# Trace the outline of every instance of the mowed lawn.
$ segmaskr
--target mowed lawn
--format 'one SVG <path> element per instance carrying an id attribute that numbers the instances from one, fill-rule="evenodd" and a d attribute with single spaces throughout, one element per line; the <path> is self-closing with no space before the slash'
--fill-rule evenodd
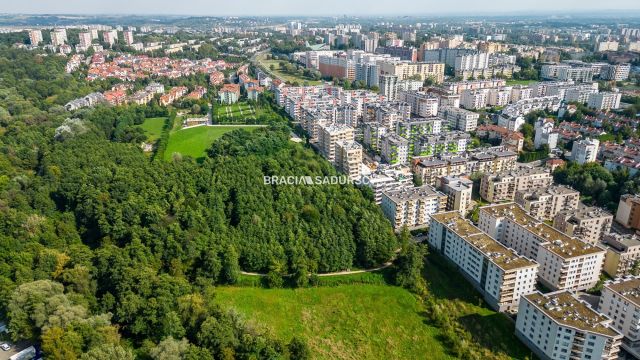
<path id="1" fill-rule="evenodd" d="M 423 307 L 411 293 L 401 288 L 391 286 L 360 284 L 298 289 L 270 289 L 246 287 L 218 287 L 216 295 L 216 299 L 223 307 L 235 309 L 245 316 L 270 329 L 275 336 L 287 342 L 295 335 L 306 339 L 315 359 L 452 359 L 437 338 L 441 331 L 424 323 L 425 319 L 422 315 Z"/>
<path id="2" fill-rule="evenodd" d="M 158 140 L 161 135 L 164 126 L 166 121 L 166 117 L 158 117 L 156 118 L 147 118 L 143 123 L 137 126 L 143 129 L 147 137 L 147 142 L 152 143 Z"/>
<path id="3" fill-rule="evenodd" d="M 259 126 L 231 126 L 202 126 L 181 130 L 175 130 L 170 135 L 168 144 L 165 153 L 165 159 L 170 160 L 175 152 L 185 156 L 190 156 L 196 159 L 204 158 L 208 149 L 215 140 L 227 133 L 240 128 L 251 131 Z"/>
<path id="4" fill-rule="evenodd" d="M 248 119 L 256 120 L 262 110 L 247 103 L 242 102 L 229 105 L 217 104 L 214 105 L 214 116 L 213 120 L 217 123 L 233 123 L 244 124 Z"/>

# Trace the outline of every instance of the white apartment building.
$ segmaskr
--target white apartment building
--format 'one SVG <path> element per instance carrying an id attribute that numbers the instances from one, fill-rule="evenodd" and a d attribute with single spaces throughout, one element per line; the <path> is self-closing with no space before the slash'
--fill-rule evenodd
<path id="1" fill-rule="evenodd" d="M 635 358 L 640 358 L 640 278 L 636 277 L 628 277 L 605 283 L 601 293 L 600 301 L 598 305 L 598 311 L 612 320 L 611 326 L 624 336 L 621 346 Z"/>
<path id="2" fill-rule="evenodd" d="M 513 201 L 517 191 L 523 191 L 541 188 L 545 188 L 551 185 L 553 179 L 549 171 L 545 169 L 536 169 L 522 168 L 522 169 L 506 171 L 497 174 L 489 173 L 484 174 L 481 180 L 480 189 L 480 194 L 483 199 L 493 203 L 505 201 Z"/>
<path id="3" fill-rule="evenodd" d="M 381 146 L 381 155 L 384 161 L 392 165 L 399 164 L 403 164 L 408 161 L 409 151 L 409 144 L 408 140 L 396 134 L 386 134 L 382 139 Z"/>
<path id="4" fill-rule="evenodd" d="M 506 106 L 511 101 L 512 95 L 512 87 L 505 87 L 499 88 L 489 89 L 488 94 L 487 101 L 487 105 L 492 106 Z"/>
<path id="5" fill-rule="evenodd" d="M 489 61 L 490 53 L 478 53 L 474 54 L 461 55 L 455 57 L 454 71 L 460 71 L 480 69 L 485 69 L 489 67 Z"/>
<path id="6" fill-rule="evenodd" d="M 401 91 L 399 94 L 399 100 L 408 103 L 411 107 L 411 113 L 417 116 L 426 118 L 427 117 L 435 117 L 438 113 L 439 98 L 436 96 L 430 93 L 418 91 Z"/>
<path id="7" fill-rule="evenodd" d="M 54 46 L 59 46 L 64 45 L 67 41 L 66 29 L 56 29 L 50 33 L 51 39 L 51 44 Z"/>
<path id="8" fill-rule="evenodd" d="M 83 32 L 79 33 L 79 44 L 82 48 L 86 49 L 90 46 L 91 46 L 93 38 L 92 37 L 90 32 Z"/>
<path id="9" fill-rule="evenodd" d="M 446 207 L 446 195 L 434 190 L 432 186 L 426 185 L 424 186 L 399 189 L 383 192 L 382 196 L 381 207 L 384 214 L 391 223 L 396 231 L 400 231 L 405 226 L 410 229 L 423 228 L 428 226 L 430 221 L 430 215 L 443 211 Z"/>
<path id="10" fill-rule="evenodd" d="M 535 260 L 540 266 L 538 278 L 543 285 L 553 290 L 569 290 L 578 291 L 592 288 L 598 281 L 604 260 L 605 250 L 571 237 L 534 218 L 526 213 L 521 207 L 513 203 L 487 206 L 480 209 L 479 228 L 506 246 L 511 248 L 520 254 Z"/>
<path id="11" fill-rule="evenodd" d="M 445 176 L 437 179 L 437 188 L 443 193 L 447 195 L 447 200 L 446 211 L 458 211 L 463 216 L 465 216 L 470 208 L 472 196 L 473 181 L 467 178 L 449 176 Z"/>
<path id="12" fill-rule="evenodd" d="M 479 109 L 485 108 L 487 106 L 489 94 L 489 89 L 478 89 L 476 90 L 464 90 L 461 95 L 460 105 L 466 109 L 474 110 Z"/>
<path id="13" fill-rule="evenodd" d="M 354 130 L 352 127 L 345 125 L 339 125 L 335 124 L 333 125 L 323 125 L 319 126 L 319 136 L 318 147 L 328 161 L 335 164 L 336 156 L 336 144 L 340 141 L 354 141 Z"/>
<path id="14" fill-rule="evenodd" d="M 569 187 L 561 185 L 552 185 L 544 188 L 535 188 L 527 190 L 516 191 L 515 198 L 515 202 L 531 215 L 536 218 L 542 220 L 551 220 L 560 212 L 564 210 L 572 211 L 578 208 L 581 193 Z"/>
<path id="15" fill-rule="evenodd" d="M 400 171 L 390 170 L 385 170 L 387 171 L 378 172 L 363 176 L 363 184 L 371 188 L 374 195 L 374 200 L 376 204 L 381 205 L 383 193 L 388 191 L 399 190 L 403 188 L 409 188 L 413 187 L 413 183 L 411 174 L 406 174 Z"/>
<path id="16" fill-rule="evenodd" d="M 578 140 L 573 143 L 572 147 L 571 156 L 572 160 L 580 164 L 584 164 L 590 162 L 595 162 L 598 151 L 599 145 L 599 140 L 595 139 L 590 139 L 586 139 Z"/>
<path id="17" fill-rule="evenodd" d="M 466 132 L 474 131 L 478 127 L 479 114 L 471 111 L 455 107 L 445 106 L 441 106 L 438 111 L 438 116 L 445 120 L 449 124 L 450 128 Z"/>
<path id="18" fill-rule="evenodd" d="M 620 103 L 622 94 L 618 92 L 602 92 L 598 93 L 594 93 L 589 95 L 587 103 L 588 107 L 599 110 L 607 110 L 616 109 L 620 108 Z"/>
<path id="19" fill-rule="evenodd" d="M 618 359 L 618 353 L 623 335 L 613 329 L 611 320 L 594 310 L 586 303 L 578 299 L 565 290 L 553 293 L 543 294 L 539 292 L 525 295 L 520 299 L 518 314 L 516 321 L 516 336 L 528 346 L 541 360 L 567 360 L 571 359 L 590 360 L 613 360 Z"/>
<path id="20" fill-rule="evenodd" d="M 603 67 L 600 74 L 600 78 L 604 80 L 621 81 L 627 80 L 629 77 L 631 66 L 628 62 L 625 64 L 609 64 Z"/>
<path id="21" fill-rule="evenodd" d="M 516 102 L 522 100 L 530 99 L 534 94 L 534 92 L 532 88 L 528 86 L 524 85 L 516 85 L 511 88 L 511 97 L 510 102 Z"/>
<path id="22" fill-rule="evenodd" d="M 123 32 L 123 37 L 126 45 L 132 45 L 134 42 L 133 31 L 129 30 Z"/>
<path id="23" fill-rule="evenodd" d="M 118 34 L 116 30 L 110 30 L 108 31 L 104 31 L 103 34 L 103 41 L 111 46 L 117 42 L 118 38 Z"/>
<path id="24" fill-rule="evenodd" d="M 336 160 L 335 162 L 338 170 L 347 175 L 353 181 L 359 180 L 361 176 L 361 168 L 363 156 L 363 151 L 362 147 L 358 142 L 352 141 L 338 141 L 336 144 Z"/>
<path id="25" fill-rule="evenodd" d="M 397 100 L 397 88 L 398 76 L 392 75 L 379 75 L 379 82 L 380 94 L 384 96 L 389 100 Z"/>
<path id="26" fill-rule="evenodd" d="M 535 291 L 536 277 L 538 270 L 538 264 L 531 260 L 519 255 L 513 250 L 506 247 L 484 233 L 470 222 L 461 217 L 459 211 L 439 213 L 431 216 L 431 222 L 427 239 L 430 247 L 442 254 L 455 264 L 459 270 L 484 297 L 488 304 L 495 310 L 513 312 L 517 310 L 521 296 Z"/>
<path id="27" fill-rule="evenodd" d="M 540 148 L 543 145 L 548 145 L 550 149 L 556 149 L 559 135 L 557 131 L 554 130 L 554 120 L 552 119 L 539 118 L 534 124 L 535 134 L 534 141 L 534 145 L 536 149 Z"/>
<path id="28" fill-rule="evenodd" d="M 518 131 L 524 125 L 526 121 L 523 116 L 510 116 L 503 113 L 498 118 L 498 126 L 505 128 L 511 131 Z"/>

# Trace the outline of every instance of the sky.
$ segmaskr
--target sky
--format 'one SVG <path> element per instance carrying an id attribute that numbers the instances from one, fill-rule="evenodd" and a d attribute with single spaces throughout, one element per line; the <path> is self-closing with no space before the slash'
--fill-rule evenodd
<path id="1" fill-rule="evenodd" d="M 530 0 L 524 1 L 510 0 L 314 0 L 156 0 L 0 0 L 0 13 L 53 14 L 156 14 L 161 15 L 246 16 L 260 15 L 264 16 L 283 15 L 408 15 L 451 14 L 525 13 L 533 11 L 538 12 L 583 12 L 603 10 L 640 10 L 640 0 Z"/>

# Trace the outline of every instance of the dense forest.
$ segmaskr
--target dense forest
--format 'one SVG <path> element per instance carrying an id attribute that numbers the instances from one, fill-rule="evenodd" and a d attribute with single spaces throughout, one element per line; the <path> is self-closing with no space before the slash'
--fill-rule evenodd
<path id="1" fill-rule="evenodd" d="M 189 158 L 171 162 L 155 161 L 143 153 L 139 145 L 145 136 L 136 126 L 148 116 L 156 116 L 161 109 L 134 107 L 101 107 L 70 114 L 59 105 L 97 89 L 108 88 L 108 83 L 85 84 L 78 76 L 64 73 L 65 58 L 0 47 L 0 276 L 0 313 L 7 321 L 12 338 L 38 341 L 48 359 L 165 359 L 168 353 L 187 359 L 306 358 L 305 344 L 297 339 L 286 345 L 272 338 L 264 330 L 214 304 L 216 285 L 237 282 L 239 270 L 269 272 L 271 278 L 373 266 L 390 260 L 399 242 L 378 207 L 357 188 L 350 186 L 289 186 L 263 185 L 264 175 L 333 175 L 336 170 L 309 149 L 289 141 L 290 130 L 284 121 L 250 133 L 240 130 L 225 135 L 213 145 L 206 160 L 199 164 Z"/>

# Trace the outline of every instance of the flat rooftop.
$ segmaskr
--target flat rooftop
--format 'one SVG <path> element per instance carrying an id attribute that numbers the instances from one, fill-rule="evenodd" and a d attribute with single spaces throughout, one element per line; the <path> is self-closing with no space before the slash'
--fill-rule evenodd
<path id="1" fill-rule="evenodd" d="M 548 316 L 564 326 L 568 326 L 582 331 L 596 333 L 612 337 L 623 336 L 603 323 L 610 321 L 609 319 L 593 310 L 584 303 L 573 297 L 569 292 L 563 291 L 544 295 L 540 293 L 535 293 L 523 296 Z"/>
<path id="2" fill-rule="evenodd" d="M 631 302 L 636 306 L 640 307 L 640 278 L 634 278 L 627 280 L 620 280 L 610 283 L 605 283 L 605 287 L 608 288 L 622 296 L 626 299 Z"/>
<path id="3" fill-rule="evenodd" d="M 432 219 L 444 225 L 472 245 L 500 268 L 507 271 L 519 268 L 533 266 L 537 263 L 519 255 L 512 249 L 506 247 L 480 230 L 469 221 L 465 219 L 456 211 L 452 211 L 431 215 Z"/>
<path id="4" fill-rule="evenodd" d="M 445 195 L 438 192 L 432 187 L 428 185 L 418 187 L 404 188 L 399 190 L 395 190 L 384 192 L 385 195 L 391 200 L 397 204 L 401 202 L 429 197 L 442 196 Z"/>
<path id="5" fill-rule="evenodd" d="M 432 219 L 446 226 L 460 236 L 464 238 L 470 235 L 479 234 L 483 232 L 471 223 L 462 218 L 459 212 L 455 211 L 451 211 L 431 215 Z"/>
<path id="6" fill-rule="evenodd" d="M 519 255 L 512 249 L 507 248 L 496 240 L 484 233 L 466 236 L 466 240 L 472 245 L 485 254 L 492 262 L 505 271 L 508 271 L 525 267 L 536 266 L 538 263 Z"/>
<path id="7" fill-rule="evenodd" d="M 546 243 L 542 245 L 550 251 L 563 258 L 569 258 L 604 252 L 605 250 L 601 248 L 571 237 L 542 222 L 539 221 L 525 212 L 522 208 L 514 203 L 506 203 L 504 204 L 494 205 L 482 207 L 480 211 L 484 211 L 497 218 L 508 218 L 522 227 L 535 235 Z"/>

